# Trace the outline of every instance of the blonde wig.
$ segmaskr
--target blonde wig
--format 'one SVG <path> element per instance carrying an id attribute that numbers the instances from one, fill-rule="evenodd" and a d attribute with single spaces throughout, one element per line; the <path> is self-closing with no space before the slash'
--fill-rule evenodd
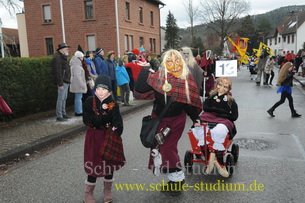
<path id="1" fill-rule="evenodd" d="M 281 85 L 281 84 L 285 79 L 289 71 L 288 69 L 291 67 L 293 67 L 293 63 L 289 62 L 286 62 L 281 69 L 279 73 L 278 78 L 277 84 L 280 85 Z"/>

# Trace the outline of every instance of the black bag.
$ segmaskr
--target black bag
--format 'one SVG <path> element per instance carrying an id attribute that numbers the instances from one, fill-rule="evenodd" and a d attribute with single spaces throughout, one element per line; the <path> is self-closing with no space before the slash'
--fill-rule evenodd
<path id="1" fill-rule="evenodd" d="M 155 142 L 155 136 L 157 132 L 159 125 L 160 122 L 165 113 L 172 102 L 172 99 L 170 99 L 163 110 L 158 118 L 152 118 L 151 115 L 150 115 L 143 117 L 142 121 L 142 125 L 140 134 L 140 138 L 142 143 L 144 147 L 149 148 L 153 147 L 153 146 Z"/>

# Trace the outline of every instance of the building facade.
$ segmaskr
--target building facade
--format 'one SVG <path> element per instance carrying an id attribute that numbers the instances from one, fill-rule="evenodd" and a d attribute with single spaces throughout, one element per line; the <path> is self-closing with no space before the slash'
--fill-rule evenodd
<path id="1" fill-rule="evenodd" d="M 297 54 L 300 49 L 303 49 L 303 47 L 305 40 L 305 22 L 304 24 L 305 18 L 305 11 L 301 11 L 291 16 L 287 16 L 283 21 L 282 25 L 277 27 L 266 37 L 267 41 L 267 45 L 273 50 L 274 54 L 279 55 L 290 53 Z"/>
<path id="2" fill-rule="evenodd" d="M 56 50 L 58 44 L 65 42 L 70 46 L 70 53 L 73 54 L 77 49 L 79 44 L 84 51 L 93 51 L 98 47 L 104 48 L 106 54 L 109 51 L 115 51 L 117 56 L 121 56 L 135 48 L 138 48 L 143 45 L 146 50 L 153 55 L 161 53 L 160 30 L 160 10 L 159 6 L 165 6 L 160 0 L 34 0 L 36 1 L 24 0 L 24 11 L 28 48 L 28 57 L 36 57 L 52 55 Z"/>

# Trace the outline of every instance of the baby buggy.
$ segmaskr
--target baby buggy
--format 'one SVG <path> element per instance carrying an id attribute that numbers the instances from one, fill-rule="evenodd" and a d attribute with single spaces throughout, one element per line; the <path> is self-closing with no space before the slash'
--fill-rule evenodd
<path id="1" fill-rule="evenodd" d="M 195 136 L 194 132 L 191 129 L 188 134 L 192 149 L 186 151 L 185 155 L 184 160 L 185 167 L 188 172 L 191 172 L 193 168 L 193 163 L 204 163 L 206 172 L 211 164 L 208 159 L 212 149 L 211 145 L 213 145 L 213 141 L 211 137 L 211 133 L 210 130 L 218 124 L 216 123 L 208 123 L 206 122 L 202 124 L 204 140 L 204 146 L 198 146 L 199 141 Z M 238 159 L 239 155 L 239 144 L 233 143 L 233 139 L 230 133 L 228 133 L 223 144 L 225 149 L 223 159 L 224 157 L 224 162 L 222 167 L 226 167 L 226 174 L 222 174 L 221 170 L 215 161 L 215 165 L 218 170 L 218 173 L 224 177 L 229 177 L 233 174 L 234 170 L 234 166 Z"/>

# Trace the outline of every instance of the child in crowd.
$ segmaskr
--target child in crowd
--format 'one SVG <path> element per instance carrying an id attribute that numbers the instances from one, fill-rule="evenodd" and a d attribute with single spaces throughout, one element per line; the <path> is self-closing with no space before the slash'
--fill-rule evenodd
<path id="1" fill-rule="evenodd" d="M 125 67 L 123 64 L 124 64 L 124 60 L 123 59 L 119 59 L 119 62 L 117 67 L 116 68 L 116 77 L 117 83 L 120 88 L 121 98 L 121 100 L 123 104 L 123 106 L 130 106 L 129 101 L 130 89 L 129 85 L 130 79 Z"/>

